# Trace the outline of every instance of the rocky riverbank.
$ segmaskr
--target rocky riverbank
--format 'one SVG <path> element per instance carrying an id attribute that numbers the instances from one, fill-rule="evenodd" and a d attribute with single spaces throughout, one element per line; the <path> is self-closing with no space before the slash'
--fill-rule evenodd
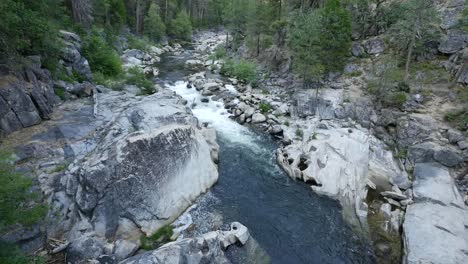
<path id="1" fill-rule="evenodd" d="M 163 227 L 170 224 L 188 208 L 199 195 L 207 191 L 218 179 L 217 165 L 219 148 L 214 130 L 203 127 L 184 104 L 184 100 L 170 91 L 160 88 L 157 93 L 147 96 L 136 96 L 133 87 L 125 87 L 123 91 L 114 91 L 103 86 L 92 83 L 91 77 L 82 83 L 55 82 L 39 66 L 28 71 L 28 79 L 10 77 L 6 71 L 2 77 L 1 97 L 12 106 L 5 108 L 15 113 L 2 115 L 2 131 L 9 134 L 3 138 L 2 146 L 13 150 L 16 157 L 17 168 L 37 179 L 36 187 L 40 189 L 49 208 L 46 221 L 35 226 L 15 229 L 3 235 L 3 240 L 18 244 L 26 251 L 48 253 L 59 262 L 76 263 L 86 263 L 93 261 L 116 263 L 135 255 L 141 246 L 141 237 L 150 236 Z M 197 238 L 189 238 L 169 244 L 157 250 L 129 259 L 123 263 L 179 263 L 181 259 L 189 258 L 198 263 L 209 261 L 213 263 L 227 262 L 223 253 L 227 247 L 238 242 L 244 245 L 249 237 L 248 229 L 239 223 L 233 223 L 230 228 L 205 234 Z M 137 50 L 126 50 L 122 55 L 126 68 L 139 67 L 156 77 L 158 70 L 155 66 L 163 52 L 176 53 L 181 51 L 181 46 L 175 43 L 174 47 L 150 48 L 148 52 Z M 80 38 L 71 32 L 62 32 L 65 41 L 69 44 L 64 52 L 64 64 L 72 71 L 88 69 L 86 59 L 80 55 Z M 63 88 L 67 100 L 63 102 L 54 94 L 53 87 Z M 29 121 L 17 126 L 12 116 Z M 31 83 L 32 91 L 26 89 Z M 177 238 L 178 232 L 171 239 Z"/>
<path id="2" fill-rule="evenodd" d="M 119 92 L 92 83 L 91 78 L 81 83 L 54 82 L 38 62 L 22 76 L 13 75 L 7 70 L 2 71 L 0 102 L 2 117 L 3 145 L 15 150 L 18 168 L 38 178 L 37 187 L 41 189 L 50 208 L 46 223 L 26 229 L 12 230 L 2 239 L 20 244 L 28 251 L 47 250 L 54 254 L 66 253 L 68 262 L 83 263 L 89 260 L 130 263 L 179 263 L 180 259 L 193 258 L 197 263 L 208 262 L 220 263 L 227 262 L 223 250 L 237 242 L 244 244 L 249 235 L 244 226 L 234 222 L 230 228 L 176 241 L 153 251 L 140 254 L 140 239 L 171 223 L 217 180 L 218 147 L 215 131 L 199 123 L 190 110 L 196 106 L 163 87 L 158 87 L 158 92 L 149 96 L 135 96 L 139 91 L 129 85 Z M 187 89 L 197 89 L 204 97 L 201 102 L 220 101 L 236 121 L 266 132 L 279 140 L 282 146 L 276 150 L 277 162 L 290 177 L 308 183 L 312 191 L 340 200 L 346 220 L 365 234 L 383 231 L 404 245 L 403 262 L 465 263 L 467 259 L 468 243 L 465 175 L 467 155 L 466 140 L 462 133 L 445 125 L 431 115 L 417 95 L 406 103 L 406 110 L 377 110 L 371 99 L 362 93 L 363 77 L 342 76 L 331 79 L 317 95 L 315 90 L 296 89 L 294 76 L 273 73 L 263 79 L 263 90 L 256 89 L 236 79 L 218 76 L 224 60 L 213 60 L 210 54 L 227 39 L 223 33 L 203 33 L 198 36 L 193 59 L 186 62 L 186 68 L 199 71 L 187 77 Z M 126 50 L 122 56 L 126 69 L 137 66 L 155 77 L 159 74 L 158 64 L 163 53 L 181 54 L 183 50 L 180 44 L 161 48 L 151 47 L 148 51 Z M 88 76 L 87 60 L 80 55 L 80 39 L 72 33 L 61 32 L 68 43 L 63 60 L 64 66 Z M 400 254 L 386 240 L 375 243 L 376 255 Z M 373 55 L 382 51 L 381 42 L 374 41 L 363 46 L 361 51 Z M 63 102 L 52 92 L 54 87 L 63 88 L 67 101 Z M 394 154 L 394 144 L 407 150 L 405 157 Z M 190 225 L 179 218 L 177 234 Z M 347 65 L 348 69 L 367 71 L 366 65 Z"/>
<path id="3" fill-rule="evenodd" d="M 355 226 L 366 232 L 376 232 L 375 227 L 395 236 L 403 243 L 404 249 L 403 261 L 410 263 L 432 262 L 437 263 L 464 263 L 468 258 L 466 254 L 468 247 L 466 224 L 468 212 L 466 208 L 467 196 L 463 183 L 456 185 L 456 178 L 466 172 L 466 140 L 462 134 L 436 120 L 428 113 L 413 110 L 423 107 L 421 102 L 408 101 L 404 112 L 400 111 L 376 110 L 371 99 L 366 97 L 360 88 L 363 83 L 361 77 L 342 76 L 331 80 L 316 94 L 316 90 L 289 89 L 295 81 L 293 76 L 287 75 L 282 78 L 273 73 L 264 82 L 263 90 L 255 89 L 233 78 L 208 77 L 204 70 L 188 77 L 187 89 L 195 88 L 206 97 L 205 101 L 214 100 L 221 101 L 238 123 L 255 126 L 281 140 L 284 145 L 277 150 L 277 162 L 292 177 L 310 184 L 312 190 L 339 200 L 343 206 L 345 218 Z M 202 70 L 204 66 L 212 72 L 218 73 L 224 60 L 214 61 L 208 56 L 218 45 L 222 45 L 226 38 L 223 34 L 209 34 L 200 38 L 194 63 L 187 65 Z M 379 241 L 376 245 L 377 255 L 394 254 L 393 249 Z M 390 146 L 395 144 L 407 150 L 406 156 L 396 156 Z M 373 48 L 378 43 L 362 50 L 372 55 L 382 53 L 384 48 Z M 358 68 L 365 71 L 365 66 L 350 65 Z M 425 253 L 428 248 L 432 251 L 429 255 Z M 443 243 L 451 243 L 449 248 Z"/>

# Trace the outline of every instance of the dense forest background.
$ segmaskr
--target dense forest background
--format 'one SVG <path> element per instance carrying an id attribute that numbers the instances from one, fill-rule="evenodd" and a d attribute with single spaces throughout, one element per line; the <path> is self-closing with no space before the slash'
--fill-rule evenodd
<path id="1" fill-rule="evenodd" d="M 136 46 L 141 39 L 152 42 L 165 41 L 169 39 L 189 41 L 191 37 L 192 31 L 203 28 L 226 28 L 231 32 L 233 41 L 225 46 L 235 50 L 243 46 L 248 48 L 247 54 L 252 58 L 260 58 L 264 55 L 278 60 L 284 50 L 290 51 L 293 59 L 293 68 L 307 80 L 323 76 L 324 73 L 340 71 L 345 63 L 351 47 L 351 41 L 368 38 L 385 32 L 389 33 L 389 40 L 406 64 L 406 80 L 408 77 L 409 67 L 413 59 L 430 47 L 430 42 L 438 40 L 438 24 L 436 12 L 432 1 L 418 0 L 400 1 L 380 0 L 219 0 L 5 0 L 0 3 L 0 56 L 3 63 L 17 64 L 20 58 L 30 55 L 41 55 L 44 66 L 54 73 L 58 72 L 57 59 L 61 48 L 57 36 L 60 28 L 79 33 L 85 39 L 84 48 L 89 61 L 105 59 L 111 54 L 89 54 L 99 49 L 103 52 L 109 46 L 113 49 L 116 36 L 126 34 L 142 37 L 137 39 L 130 39 Z M 106 74 L 115 74 L 119 69 L 110 69 Z M 461 27 L 467 27 L 465 18 Z M 275 61 L 271 61 L 271 65 L 275 66 Z"/>

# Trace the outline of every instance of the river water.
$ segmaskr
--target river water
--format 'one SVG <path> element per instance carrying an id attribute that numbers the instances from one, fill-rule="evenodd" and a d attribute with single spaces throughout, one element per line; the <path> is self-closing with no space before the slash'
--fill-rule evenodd
<path id="1" fill-rule="evenodd" d="M 187 51 L 181 57 L 164 57 L 161 67 L 161 80 L 166 82 L 166 86 L 187 100 L 190 105 L 197 104 L 192 110 L 194 115 L 201 121 L 216 129 L 220 147 L 219 180 L 210 190 L 197 201 L 197 208 L 193 210 L 195 228 L 200 233 L 209 231 L 219 223 L 228 223 L 236 220 L 247 226 L 254 241 L 256 246 L 248 245 L 246 249 L 230 249 L 227 253 L 233 263 L 284 263 L 288 264 L 303 263 L 374 263 L 371 249 L 367 242 L 357 236 L 343 218 L 339 204 L 332 199 L 315 194 L 306 184 L 292 180 L 276 165 L 275 157 L 276 143 L 269 135 L 241 125 L 230 119 L 221 102 L 202 103 L 200 94 L 194 88 L 188 89 L 182 78 L 191 73 L 183 67 L 184 61 L 190 57 L 191 52 Z M 257 254 L 257 260 L 252 261 L 252 254 Z M 247 251 L 255 247 L 255 253 L 242 251 Z M 240 257 L 251 254 L 248 258 Z"/>

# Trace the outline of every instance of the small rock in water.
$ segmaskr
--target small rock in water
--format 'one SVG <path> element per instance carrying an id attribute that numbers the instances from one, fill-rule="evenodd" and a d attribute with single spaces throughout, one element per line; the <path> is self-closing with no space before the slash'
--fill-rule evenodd
<path id="1" fill-rule="evenodd" d="M 203 97 L 202 99 L 201 97 L 201 102 L 206 103 L 207 103 L 209 102 L 209 98 L 205 97 Z"/>

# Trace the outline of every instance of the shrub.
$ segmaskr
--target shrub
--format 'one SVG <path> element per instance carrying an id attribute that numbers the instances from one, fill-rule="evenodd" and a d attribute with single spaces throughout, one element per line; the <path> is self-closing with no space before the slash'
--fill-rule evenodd
<path id="1" fill-rule="evenodd" d="M 346 76 L 351 77 L 358 77 L 362 75 L 363 74 L 362 71 L 356 70 L 357 71 L 353 71 L 345 74 Z"/>
<path id="2" fill-rule="evenodd" d="M 95 29 L 93 32 L 85 37 L 83 41 L 83 46 L 82 50 L 83 54 L 88 60 L 91 68 L 94 73 L 98 72 L 106 76 L 116 76 L 122 72 L 122 66 L 121 61 L 119 57 L 115 51 L 104 41 Z"/>
<path id="3" fill-rule="evenodd" d="M 271 107 L 271 105 L 267 103 L 261 103 L 259 106 L 260 111 L 263 113 L 268 113 L 266 112 L 270 111 Z"/>
<path id="4" fill-rule="evenodd" d="M 162 227 L 152 235 L 148 237 L 144 236 L 142 236 L 140 240 L 141 244 L 141 248 L 147 250 L 151 250 L 156 248 L 163 244 L 171 241 L 171 238 L 173 234 L 173 230 L 172 226 L 168 225 L 166 225 Z"/>
<path id="5" fill-rule="evenodd" d="M 39 201 L 38 196 L 36 192 L 31 192 L 32 182 L 30 178 L 24 176 L 19 173 L 15 172 L 13 162 L 10 154 L 4 151 L 0 151 L 0 233 L 5 228 L 13 224 L 18 223 L 24 225 L 30 225 L 35 223 L 43 217 L 47 211 L 46 206 L 38 203 Z"/>
<path id="6" fill-rule="evenodd" d="M 468 107 L 463 107 L 465 108 L 450 111 L 445 114 L 444 118 L 446 121 L 451 123 L 457 127 L 462 130 L 466 129 L 468 126 Z"/>
<path id="7" fill-rule="evenodd" d="M 127 37 L 128 45 L 130 49 L 136 49 L 145 51 L 149 48 L 148 47 L 152 45 L 150 41 L 147 38 L 143 37 L 137 37 L 130 35 L 128 36 Z"/>
<path id="8" fill-rule="evenodd" d="M 407 101 L 407 94 L 404 92 L 391 92 L 384 97 L 383 101 L 384 105 L 388 106 L 401 107 L 402 107 L 405 102 Z"/>
<path id="9" fill-rule="evenodd" d="M 219 45 L 211 55 L 210 53 L 210 59 L 216 60 L 219 59 L 224 58 L 226 54 L 226 49 L 224 47 L 220 46 Z"/>
<path id="10" fill-rule="evenodd" d="M 287 119 L 284 123 L 285 126 L 289 127 L 290 125 L 290 123 Z"/>
<path id="11" fill-rule="evenodd" d="M 4 59 L 9 60 L 10 63 L 17 62 L 18 56 L 37 55 L 41 55 L 44 66 L 48 66 L 49 70 L 54 70 L 57 64 L 61 48 L 61 43 L 58 39 L 58 30 L 48 17 L 51 12 L 48 1 L 40 0 L 35 1 L 19 0 L 1 0 L 0 4 L 0 56 Z M 60 9 L 57 3 L 53 4 L 57 4 L 56 8 Z"/>
<path id="12" fill-rule="evenodd" d="M 13 244 L 1 241 L 0 242 L 0 263 L 19 264 L 40 264 L 45 263 L 45 259 L 43 257 L 27 256 L 25 254 L 20 248 Z"/>
<path id="13" fill-rule="evenodd" d="M 402 81 L 397 84 L 397 88 L 399 91 L 409 93 L 410 91 L 410 86 L 408 85 L 409 84 L 403 81 Z"/>
<path id="14" fill-rule="evenodd" d="M 185 11 L 180 11 L 176 16 L 176 18 L 172 19 L 169 24 L 168 31 L 169 35 L 177 39 L 184 40 L 191 40 L 192 30 L 192 26 L 190 21 L 190 17 L 188 15 Z"/>
<path id="15" fill-rule="evenodd" d="M 238 62 L 234 62 L 234 61 L 230 59 L 226 61 L 221 70 L 221 73 L 224 74 L 236 77 L 236 78 L 245 82 L 254 83 L 256 82 L 257 78 L 257 73 L 255 64 L 249 62 L 244 60 L 239 60 Z"/>
<path id="16" fill-rule="evenodd" d="M 54 91 L 57 96 L 63 101 L 65 101 L 66 100 L 65 91 L 63 88 L 54 88 Z"/>
<path id="17" fill-rule="evenodd" d="M 154 85 L 152 81 L 148 79 L 142 69 L 137 66 L 136 66 L 129 69 L 126 78 L 126 83 L 132 85 L 136 85 L 140 90 L 140 91 L 139 95 L 147 95 L 155 93 Z"/>

